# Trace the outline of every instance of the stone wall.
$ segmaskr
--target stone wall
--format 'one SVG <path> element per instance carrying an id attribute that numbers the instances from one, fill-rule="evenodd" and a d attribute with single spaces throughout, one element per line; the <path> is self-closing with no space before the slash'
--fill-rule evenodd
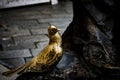
<path id="1" fill-rule="evenodd" d="M 21 6 L 33 4 L 45 3 L 46 2 L 51 2 L 51 4 L 57 4 L 59 2 L 56 0 L 0 0 L 0 8 L 7 8 L 12 7 Z"/>

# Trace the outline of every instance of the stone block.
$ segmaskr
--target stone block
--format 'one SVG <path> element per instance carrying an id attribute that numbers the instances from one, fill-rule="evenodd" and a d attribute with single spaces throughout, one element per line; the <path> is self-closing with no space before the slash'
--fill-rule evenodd
<path id="1" fill-rule="evenodd" d="M 61 22 L 61 21 L 65 22 L 69 21 L 70 23 L 72 20 L 72 18 L 64 18 L 66 17 L 62 18 L 64 17 L 60 18 L 62 17 L 58 18 L 57 17 L 53 18 L 42 18 L 38 19 L 39 23 L 44 23 L 49 22 L 47 23 L 54 22 Z M 57 26 L 57 25 L 56 24 L 56 26 Z"/>
<path id="2" fill-rule="evenodd" d="M 23 36 L 15 37 L 13 38 L 16 44 L 24 42 L 37 42 L 44 41 L 48 41 L 48 37 L 45 35 L 33 35 L 31 36 Z"/>
<path id="3" fill-rule="evenodd" d="M 48 34 L 48 32 L 47 28 L 43 29 L 30 29 L 30 30 L 32 34 L 32 35 L 41 34 Z"/>
<path id="4" fill-rule="evenodd" d="M 0 51 L 0 59 L 5 59 L 12 58 L 16 58 L 27 57 L 31 57 L 32 56 L 29 50 L 30 49 L 24 49 L 22 50 L 18 50 L 4 51 Z"/>
<path id="5" fill-rule="evenodd" d="M 60 27 L 64 28 L 68 27 L 68 26 L 70 23 L 70 21 L 64 21 L 56 22 L 58 21 L 54 22 L 50 22 L 50 24 L 57 26 L 59 28 Z"/>
<path id="6" fill-rule="evenodd" d="M 39 48 L 35 48 L 37 49 L 31 49 L 31 52 L 33 56 L 35 56 L 40 53 L 41 49 Z"/>
<path id="7" fill-rule="evenodd" d="M 41 42 L 34 44 L 38 47 L 35 49 L 31 49 L 31 52 L 33 56 L 35 56 L 40 53 L 42 49 L 48 45 L 48 42 Z"/>
<path id="8" fill-rule="evenodd" d="M 27 25 L 22 25 L 21 29 L 39 29 L 46 28 L 47 29 L 49 25 L 49 23 L 43 23 L 37 22 L 40 24 L 33 25 L 29 25 L 25 26 Z"/>
<path id="9" fill-rule="evenodd" d="M 0 40 L 0 44 L 4 45 L 9 44 L 13 44 L 14 42 L 11 37 L 1 37 Z"/>
<path id="10" fill-rule="evenodd" d="M 11 28 L 12 30 L 5 31 L 1 31 L 0 34 L 0 36 L 7 37 L 12 37 L 19 36 L 30 35 L 30 33 L 28 29 L 24 30 L 26 29 L 22 30 L 16 30 Z"/>
<path id="11" fill-rule="evenodd" d="M 33 57 L 29 57 L 25 58 L 25 61 L 26 63 L 32 60 Z"/>
<path id="12" fill-rule="evenodd" d="M 28 29 L 24 30 L 13 31 L 13 36 L 12 34 L 13 37 L 20 36 L 30 35 L 30 33 Z"/>
<path id="13" fill-rule="evenodd" d="M 23 42 L 25 41 L 14 44 L 9 43 L 7 44 L 2 44 L 2 48 L 4 51 L 8 50 L 6 51 L 11 50 L 16 50 L 21 49 L 19 50 L 24 49 L 28 49 L 35 48 L 35 46 L 33 42 Z"/>
<path id="14" fill-rule="evenodd" d="M 34 25 L 38 25 L 38 22 L 35 20 L 28 20 L 30 19 L 26 20 L 21 20 L 23 19 L 19 20 L 13 20 L 15 21 L 6 20 L 6 23 L 9 25 L 13 25 L 26 26 Z M 22 17 L 22 16 L 21 15 L 21 17 Z"/>
<path id="15" fill-rule="evenodd" d="M 73 14 L 64 13 L 62 14 L 52 14 L 52 17 L 55 18 L 72 18 L 73 16 Z"/>
<path id="16" fill-rule="evenodd" d="M 2 59 L 1 61 L 6 64 L 8 65 L 6 66 L 13 69 L 14 68 L 16 68 L 24 64 L 25 64 L 25 62 L 24 58 L 12 58 L 8 59 Z"/>
<path id="17" fill-rule="evenodd" d="M 36 44 L 37 48 L 41 49 L 41 50 L 48 45 L 49 42 L 45 41 L 43 42 L 39 42 Z"/>
<path id="18" fill-rule="evenodd" d="M 0 80 L 15 80 L 16 79 L 18 75 L 16 74 L 10 77 L 3 76 L 1 73 L 9 70 L 10 69 L 8 69 L 5 67 L 1 65 L 0 64 Z"/>
<path id="19" fill-rule="evenodd" d="M 24 19 L 32 19 L 45 18 L 51 18 L 53 17 L 49 14 L 40 14 L 42 15 L 38 14 L 39 15 L 32 14 L 34 15 L 28 15 L 24 16 Z"/>

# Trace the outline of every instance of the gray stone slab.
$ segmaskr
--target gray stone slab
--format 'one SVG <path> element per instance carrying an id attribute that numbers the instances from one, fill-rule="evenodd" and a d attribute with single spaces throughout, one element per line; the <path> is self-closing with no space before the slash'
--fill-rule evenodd
<path id="1" fill-rule="evenodd" d="M 48 37 L 45 35 L 33 35 L 31 36 L 24 36 L 14 37 L 14 40 L 16 44 L 24 42 L 35 42 L 44 41 L 48 41 Z"/>
<path id="2" fill-rule="evenodd" d="M 58 27 L 59 28 L 60 27 L 64 27 L 64 28 L 68 27 L 68 26 L 70 23 L 70 21 L 64 21 L 56 22 L 58 21 L 54 22 L 50 22 L 51 25 L 54 25 Z"/>
<path id="3" fill-rule="evenodd" d="M 48 23 L 53 22 L 59 22 L 63 21 L 67 22 L 67 21 L 71 22 L 72 20 L 72 18 L 67 18 L 63 17 L 61 18 L 62 17 L 58 18 L 57 17 L 55 18 L 46 18 L 48 19 L 42 18 L 41 18 L 37 20 L 41 23 L 50 22 Z"/>
<path id="4" fill-rule="evenodd" d="M 2 16 L 2 17 L 7 23 L 10 19 L 10 23 L 12 20 L 18 19 L 16 20 L 20 19 L 24 19 L 24 17 L 19 15 L 20 14 L 15 13 L 17 12 L 11 13 L 9 10 L 5 12 L 1 12 L 3 13 Z"/>
<path id="5" fill-rule="evenodd" d="M 29 50 L 30 49 L 25 49 L 23 50 L 18 50 L 4 51 L 0 51 L 0 59 L 4 59 L 7 58 L 5 59 L 10 58 L 16 58 L 27 57 L 31 57 L 32 56 Z"/>
<path id="6" fill-rule="evenodd" d="M 21 49 L 19 50 L 23 49 L 27 49 L 36 48 L 36 47 L 33 42 L 23 42 L 25 41 L 14 44 L 9 43 L 7 44 L 2 44 L 2 47 L 4 51 L 9 50 L 17 50 Z"/>
<path id="7" fill-rule="evenodd" d="M 21 26 L 19 25 L 7 25 L 7 29 L 10 31 L 15 30 L 16 31 L 20 30 Z"/>
<path id="8" fill-rule="evenodd" d="M 0 37 L 0 44 L 4 45 L 9 44 L 14 44 L 14 42 L 11 37 Z"/>
<path id="9" fill-rule="evenodd" d="M 30 30 L 33 35 L 40 34 L 48 34 L 48 30 L 46 28 L 44 29 L 30 29 Z"/>
<path id="10" fill-rule="evenodd" d="M 25 61 L 26 63 L 32 60 L 32 57 L 28 57 L 30 58 L 25 58 Z"/>
<path id="11" fill-rule="evenodd" d="M 0 36 L 3 36 L 4 37 L 24 36 L 24 35 L 30 35 L 30 33 L 28 29 L 25 30 L 15 30 L 14 28 L 13 30 L 3 31 L 0 32 Z M 11 28 L 12 29 L 12 28 Z"/>
<path id="12" fill-rule="evenodd" d="M 3 72 L 10 70 L 5 67 L 1 65 L 0 66 L 0 80 L 15 80 L 16 79 L 18 75 L 16 74 L 10 77 L 3 76 L 2 73 Z"/>
<path id="13" fill-rule="evenodd" d="M 37 15 L 28 15 L 24 16 L 24 19 L 32 19 L 45 18 L 52 18 L 51 14 L 40 14 L 42 15 L 39 14 Z"/>
<path id="14" fill-rule="evenodd" d="M 56 18 L 61 18 L 59 17 L 64 18 L 72 18 L 73 16 L 73 14 L 69 14 L 67 13 L 65 14 L 52 14 L 53 19 L 54 18 L 58 17 Z"/>
<path id="15" fill-rule="evenodd" d="M 11 37 L 12 35 L 12 33 L 7 31 L 3 31 L 5 32 L 0 32 L 0 36 L 3 37 Z"/>
<path id="16" fill-rule="evenodd" d="M 40 53 L 40 52 L 44 47 L 48 45 L 48 42 L 41 42 L 36 44 L 37 48 L 35 49 L 31 49 L 31 52 L 33 56 L 35 56 Z"/>
<path id="17" fill-rule="evenodd" d="M 30 35 L 30 33 L 28 29 L 25 30 L 13 31 L 13 33 L 12 37 L 21 36 Z"/>
<path id="18" fill-rule="evenodd" d="M 24 64 L 25 64 L 25 62 L 24 58 L 13 58 L 11 59 L 2 59 L 1 61 L 6 64 L 9 66 L 7 67 L 14 69 L 12 68 L 16 68 Z"/>
<path id="19" fill-rule="evenodd" d="M 46 28 L 47 29 L 49 25 L 49 23 L 43 23 L 37 22 L 40 24 L 32 25 L 27 26 L 29 25 L 25 26 L 27 25 L 22 25 L 21 29 L 39 29 Z M 37 19 L 37 21 L 38 21 L 38 20 Z"/>
<path id="20" fill-rule="evenodd" d="M 31 49 L 31 52 L 33 56 L 36 56 L 39 52 L 40 54 L 41 49 L 37 48 L 35 49 Z"/>
<path id="21" fill-rule="evenodd" d="M 40 42 L 36 44 L 37 48 L 40 48 L 41 50 L 46 46 L 47 46 L 49 42 L 45 41 L 46 42 Z"/>
<path id="22" fill-rule="evenodd" d="M 11 20 L 6 20 L 6 23 L 9 25 L 18 25 L 22 26 L 29 25 L 27 26 L 32 25 L 37 25 L 39 23 L 35 20 L 17 20 L 11 21 L 13 20 L 9 21 Z M 21 15 L 21 17 L 22 17 L 22 16 Z"/>

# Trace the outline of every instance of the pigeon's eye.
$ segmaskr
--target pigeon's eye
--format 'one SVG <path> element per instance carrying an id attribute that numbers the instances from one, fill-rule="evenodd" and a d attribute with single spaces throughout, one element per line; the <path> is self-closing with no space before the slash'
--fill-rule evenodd
<path id="1" fill-rule="evenodd" d="M 56 33 L 57 31 L 57 29 L 50 30 L 53 32 Z"/>
<path id="2" fill-rule="evenodd" d="M 55 31 L 53 30 L 49 31 L 52 33 Z"/>
<path id="3" fill-rule="evenodd" d="M 58 31 L 56 29 L 52 29 L 49 34 L 52 35 L 53 35 Z"/>

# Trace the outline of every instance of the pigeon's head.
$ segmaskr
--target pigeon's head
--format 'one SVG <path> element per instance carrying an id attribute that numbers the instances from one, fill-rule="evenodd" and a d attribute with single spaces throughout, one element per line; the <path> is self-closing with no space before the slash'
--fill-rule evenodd
<path id="1" fill-rule="evenodd" d="M 59 28 L 58 30 L 55 26 L 51 25 L 53 26 L 49 26 L 48 29 L 48 35 L 54 35 L 59 31 L 61 30 Z"/>

